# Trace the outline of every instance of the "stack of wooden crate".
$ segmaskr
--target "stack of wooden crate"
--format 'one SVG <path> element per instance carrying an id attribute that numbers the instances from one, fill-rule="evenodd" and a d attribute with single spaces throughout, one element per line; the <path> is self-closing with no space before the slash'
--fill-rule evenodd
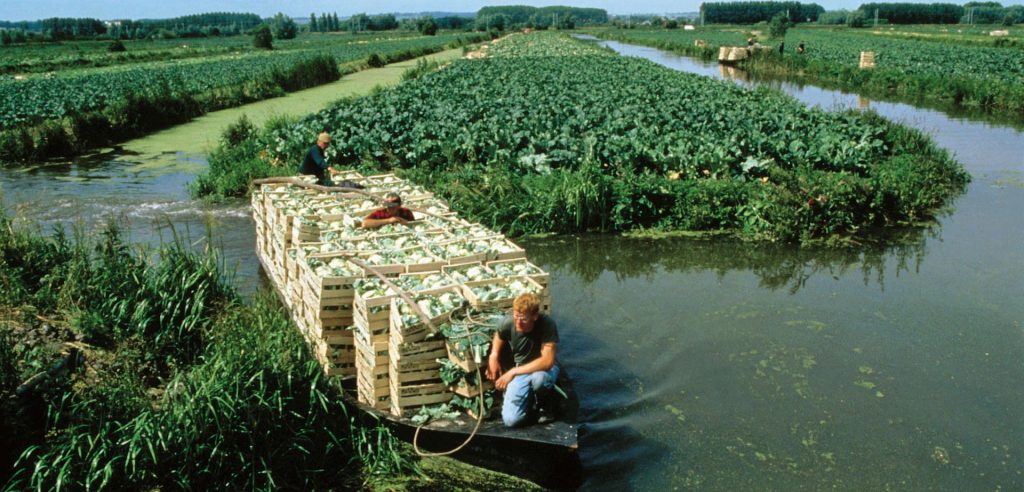
<path id="1" fill-rule="evenodd" d="M 449 347 L 435 329 L 458 309 L 470 305 L 483 309 L 507 308 L 517 293 L 529 291 L 541 294 L 545 311 L 551 309 L 547 274 L 526 260 L 526 251 L 488 228 L 456 218 L 434 195 L 393 175 L 365 176 L 349 172 L 344 177 L 365 186 L 365 191 L 381 197 L 390 190 L 401 193 L 406 206 L 430 212 L 409 227 L 388 226 L 375 230 L 359 229 L 358 222 L 376 205 L 371 196 L 351 193 L 324 193 L 287 185 L 264 185 L 252 195 L 258 257 L 327 375 L 354 377 L 360 402 L 404 416 L 420 406 L 447 402 L 456 393 L 471 398 L 489 386 L 450 387 L 440 381 L 440 359 L 449 358 Z M 405 301 L 409 296 L 434 310 L 421 317 Z M 446 302 L 443 313 L 427 301 L 443 298 Z M 386 283 L 376 278 L 379 274 L 392 280 Z"/>

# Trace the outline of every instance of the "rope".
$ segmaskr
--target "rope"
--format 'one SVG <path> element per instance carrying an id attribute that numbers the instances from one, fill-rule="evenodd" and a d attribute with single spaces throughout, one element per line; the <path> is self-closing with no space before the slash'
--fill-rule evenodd
<path id="1" fill-rule="evenodd" d="M 479 410 L 474 428 L 464 442 L 455 448 L 451 450 L 443 452 L 427 452 L 421 451 L 418 445 L 418 437 L 422 429 L 426 424 L 419 425 L 415 431 L 412 444 L 417 455 L 423 457 L 435 457 L 451 455 L 461 450 L 474 438 L 482 423 L 484 416 L 484 389 L 481 387 L 479 395 Z M 477 377 L 477 381 L 482 383 L 479 367 L 479 365 L 476 370 Z"/>

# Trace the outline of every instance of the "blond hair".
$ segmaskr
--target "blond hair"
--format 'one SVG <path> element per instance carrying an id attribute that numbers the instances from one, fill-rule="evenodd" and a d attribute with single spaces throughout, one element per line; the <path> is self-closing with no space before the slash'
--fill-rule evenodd
<path id="1" fill-rule="evenodd" d="M 323 132 L 318 135 L 317 142 L 320 143 L 330 143 L 332 140 L 330 135 L 326 132 Z"/>
<path id="2" fill-rule="evenodd" d="M 525 293 L 517 296 L 513 303 L 513 311 L 525 315 L 537 315 L 540 309 L 540 300 L 536 294 L 530 293 Z"/>

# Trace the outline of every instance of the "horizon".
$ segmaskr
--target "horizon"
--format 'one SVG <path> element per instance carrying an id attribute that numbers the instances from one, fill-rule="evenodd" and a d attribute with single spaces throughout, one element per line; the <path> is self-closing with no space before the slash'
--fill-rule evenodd
<path id="1" fill-rule="evenodd" d="M 43 0 L 35 2 L 19 2 L 15 6 L 8 3 L 0 13 L 0 20 L 8 22 L 33 21 L 56 17 L 77 18 L 94 18 L 102 20 L 126 20 L 161 19 L 215 12 L 254 13 L 266 19 L 280 12 L 292 18 L 308 18 L 310 13 L 337 13 L 341 18 L 363 13 L 370 15 L 391 14 L 410 14 L 431 12 L 462 13 L 475 13 L 485 6 L 523 5 L 536 7 L 561 6 L 604 9 L 611 16 L 632 15 L 660 15 L 698 12 L 703 1 L 691 0 L 672 2 L 665 0 L 639 0 L 629 3 L 628 11 L 624 9 L 622 3 L 603 0 L 585 2 L 533 1 L 472 2 L 465 0 L 439 0 L 426 7 L 425 3 L 406 0 L 386 0 L 382 2 L 359 0 L 347 3 L 300 0 L 284 6 L 265 0 L 244 2 L 237 0 L 215 0 L 207 1 L 185 0 L 173 3 L 144 0 L 129 4 L 111 0 L 96 0 L 73 2 L 66 0 Z M 828 0 L 807 3 L 816 3 L 828 10 L 854 10 L 866 1 L 860 0 Z M 1004 7 L 1024 4 L 1024 0 L 1001 2 Z M 927 0 L 906 3 L 934 3 Z M 948 2 L 962 5 L 967 2 Z"/>

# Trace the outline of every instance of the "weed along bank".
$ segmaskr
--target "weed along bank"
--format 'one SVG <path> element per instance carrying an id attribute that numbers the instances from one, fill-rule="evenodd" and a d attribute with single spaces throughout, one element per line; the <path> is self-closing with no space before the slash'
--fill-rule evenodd
<path id="1" fill-rule="evenodd" d="M 576 454 L 576 398 L 568 378 L 558 379 L 558 418 L 551 422 L 507 429 L 498 416 L 502 394 L 484 376 L 493 336 L 518 295 L 529 293 L 537 295 L 542 313 L 550 314 L 553 306 L 547 273 L 529 261 L 526 251 L 499 233 L 461 218 L 430 191 L 390 174 L 367 176 L 346 170 L 334 177 L 363 188 L 324 188 L 290 178 L 262 180 L 251 198 L 258 258 L 326 375 L 340 379 L 361 411 L 382 418 L 401 437 L 410 439 L 421 455 L 452 454 L 463 461 L 512 473 L 545 485 L 574 485 L 579 479 L 579 463 Z M 361 220 L 380 208 L 385 194 L 398 193 L 416 221 L 363 228 Z"/>

